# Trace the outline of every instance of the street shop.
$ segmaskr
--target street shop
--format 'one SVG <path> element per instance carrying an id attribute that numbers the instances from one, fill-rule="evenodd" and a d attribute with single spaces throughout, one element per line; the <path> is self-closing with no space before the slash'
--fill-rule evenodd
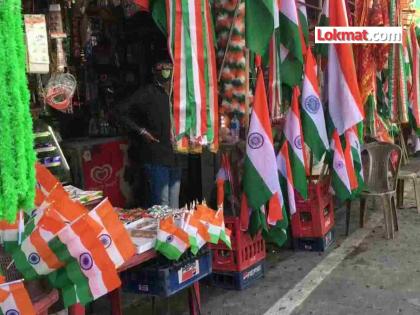
<path id="1" fill-rule="evenodd" d="M 246 290 L 264 276 L 268 245 L 284 250 L 327 251 L 335 241 L 335 208 L 346 207 L 346 235 L 349 231 L 352 203 L 360 200 L 360 227 L 364 225 L 369 197 L 384 199 L 385 238 L 393 239 L 398 230 L 398 208 L 403 207 L 405 182 L 417 186 L 417 173 L 410 165 L 410 156 L 420 153 L 420 63 L 419 32 L 414 1 L 402 0 L 42 0 L 3 0 L 0 4 L 0 240 L 0 309 L 3 314 L 45 314 L 68 310 L 69 314 L 90 314 L 92 305 L 108 299 L 112 314 L 123 314 L 122 296 L 127 292 L 153 298 L 167 298 L 186 289 L 190 314 L 201 314 L 200 281 L 225 290 Z M 393 44 L 315 44 L 316 26 L 402 26 L 402 43 Z M 420 192 L 416 206 L 420 213 Z"/>

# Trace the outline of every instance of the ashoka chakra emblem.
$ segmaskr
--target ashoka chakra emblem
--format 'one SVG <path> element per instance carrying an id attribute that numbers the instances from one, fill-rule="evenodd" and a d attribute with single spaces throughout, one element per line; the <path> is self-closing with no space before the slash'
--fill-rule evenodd
<path id="1" fill-rule="evenodd" d="M 105 248 L 109 248 L 111 246 L 112 242 L 112 241 L 111 237 L 107 234 L 101 234 L 99 237 L 99 239 L 104 246 Z"/>
<path id="2" fill-rule="evenodd" d="M 344 167 L 344 163 L 342 161 L 338 161 L 335 163 L 336 169 L 338 169 L 339 170 L 343 168 Z"/>
<path id="3" fill-rule="evenodd" d="M 255 133 L 251 133 L 248 137 L 248 144 L 250 148 L 254 149 L 258 149 L 262 147 L 264 143 L 264 139 L 262 135 L 260 133 L 254 132 Z"/>
<path id="4" fill-rule="evenodd" d="M 296 138 L 295 136 L 294 143 L 295 147 L 300 150 L 302 150 L 302 141 L 301 136 L 297 136 Z"/>
<path id="5" fill-rule="evenodd" d="M 304 102 L 305 109 L 310 113 L 312 114 L 316 114 L 319 110 L 321 105 L 319 100 L 316 96 L 310 95 L 312 96 L 307 97 Z"/>
<path id="6" fill-rule="evenodd" d="M 166 240 L 169 244 L 170 243 L 172 242 L 174 238 L 173 235 L 169 235 Z"/>
<path id="7" fill-rule="evenodd" d="M 5 315 L 18 315 L 20 314 L 19 311 L 18 311 L 14 309 L 9 309 L 11 310 L 7 310 L 5 313 Z"/>
<path id="8" fill-rule="evenodd" d="M 34 253 L 29 254 L 28 258 L 28 262 L 33 265 L 35 265 L 39 263 L 40 261 L 40 257 L 37 253 L 33 252 Z"/>
<path id="9" fill-rule="evenodd" d="M 88 253 L 82 253 L 79 258 L 79 263 L 81 267 L 81 269 L 86 270 L 90 270 L 93 266 L 93 261 L 91 255 Z"/>

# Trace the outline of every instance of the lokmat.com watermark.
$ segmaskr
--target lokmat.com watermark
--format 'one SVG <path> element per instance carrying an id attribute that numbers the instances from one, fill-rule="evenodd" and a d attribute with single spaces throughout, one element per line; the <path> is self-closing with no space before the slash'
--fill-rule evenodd
<path id="1" fill-rule="evenodd" d="M 315 27 L 315 43 L 319 44 L 336 43 L 336 44 L 343 43 L 372 44 L 384 44 L 391 43 L 402 44 L 402 27 Z"/>

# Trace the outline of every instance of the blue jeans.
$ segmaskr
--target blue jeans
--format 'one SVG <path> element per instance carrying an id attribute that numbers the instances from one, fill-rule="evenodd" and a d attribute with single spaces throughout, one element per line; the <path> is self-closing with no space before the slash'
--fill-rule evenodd
<path id="1" fill-rule="evenodd" d="M 152 205 L 167 205 L 172 208 L 175 209 L 179 208 L 179 196 L 180 190 L 181 170 L 180 168 L 170 167 L 160 165 L 156 165 L 146 164 L 144 167 L 146 175 L 148 179 L 151 195 L 150 201 Z"/>

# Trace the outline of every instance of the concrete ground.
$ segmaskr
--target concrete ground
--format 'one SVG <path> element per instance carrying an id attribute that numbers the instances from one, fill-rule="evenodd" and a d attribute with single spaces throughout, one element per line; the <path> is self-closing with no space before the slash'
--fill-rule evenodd
<path id="1" fill-rule="evenodd" d="M 385 240 L 384 235 L 381 204 L 370 205 L 367 219 L 374 223 L 370 230 L 366 229 L 364 237 L 359 237 L 364 232 L 358 228 L 358 202 L 353 203 L 351 222 L 351 234 L 348 239 L 344 235 L 344 209 L 336 209 L 336 243 L 327 253 L 299 252 L 288 249 L 270 249 L 267 259 L 266 276 L 253 286 L 243 291 L 228 291 L 211 287 L 204 282 L 201 284 L 202 314 L 215 315 L 252 315 L 264 314 L 270 310 L 272 314 L 317 315 L 339 315 L 364 314 L 369 315 L 420 314 L 420 214 L 416 212 L 412 187 L 406 185 L 405 209 L 398 209 L 400 229 L 394 240 Z M 157 298 L 157 314 L 188 314 L 186 293 L 182 292 L 166 300 Z M 123 294 L 124 314 L 152 314 L 151 299 L 132 294 Z M 350 248 L 337 263 L 337 267 L 331 273 L 321 272 L 318 279 L 319 285 L 307 284 L 303 279 L 320 266 L 328 264 L 328 259 L 341 251 L 346 246 Z M 95 314 L 109 314 L 109 308 L 102 302 L 92 306 L 90 311 Z M 299 301 L 299 295 L 308 291 L 308 297 L 300 302 L 294 301 L 294 291 Z M 283 303 L 294 305 L 290 313 L 285 306 L 276 307 L 279 300 Z M 358 245 L 353 247 L 346 245 L 352 238 L 359 238 Z M 293 288 L 302 285 L 298 290 Z"/>

